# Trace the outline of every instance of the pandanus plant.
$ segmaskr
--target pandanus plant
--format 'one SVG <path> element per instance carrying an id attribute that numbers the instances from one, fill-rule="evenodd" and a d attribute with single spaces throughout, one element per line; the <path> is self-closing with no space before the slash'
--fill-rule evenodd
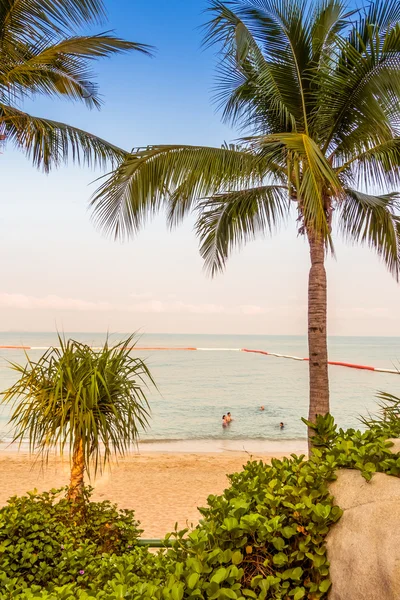
<path id="1" fill-rule="evenodd" d="M 217 44 L 220 56 L 218 99 L 224 119 L 247 132 L 238 144 L 210 147 L 179 145 L 157 145 L 132 151 L 104 182 L 93 198 L 94 219 L 102 230 L 117 237 L 131 237 L 142 227 L 148 217 L 165 207 L 170 226 L 177 225 L 191 210 L 196 214 L 201 256 L 212 275 L 223 269 L 232 250 L 261 234 L 270 234 L 288 218 L 296 218 L 299 233 L 308 242 L 311 262 L 308 286 L 308 328 L 310 389 L 309 421 L 329 412 L 328 354 L 327 349 L 327 283 L 325 265 L 327 252 L 334 253 L 334 239 L 338 230 L 348 241 L 367 245 L 376 251 L 392 274 L 398 279 L 400 271 L 400 220 L 399 216 L 400 152 L 400 6 L 399 0 L 374 0 L 358 10 L 350 10 L 342 0 L 234 0 L 225 2 L 211 0 L 209 10 L 211 17 L 206 30 L 206 44 Z"/>
<path id="2" fill-rule="evenodd" d="M 18 380 L 3 393 L 3 403 L 13 405 L 10 421 L 14 434 L 13 441 L 21 443 L 27 438 L 30 451 L 47 461 L 50 453 L 58 450 L 61 455 L 68 451 L 71 462 L 71 473 L 68 497 L 72 501 L 82 498 L 84 487 L 84 473 L 103 469 L 110 461 L 113 456 L 124 456 L 138 439 L 140 431 L 147 427 L 149 416 L 149 406 L 146 394 L 149 385 L 154 383 L 148 368 L 143 360 L 133 355 L 134 341 L 132 335 L 117 345 L 109 345 L 108 340 L 100 350 L 74 340 L 59 338 L 59 347 L 52 347 L 36 362 L 27 357 L 27 365 L 10 364 L 19 376 Z"/>

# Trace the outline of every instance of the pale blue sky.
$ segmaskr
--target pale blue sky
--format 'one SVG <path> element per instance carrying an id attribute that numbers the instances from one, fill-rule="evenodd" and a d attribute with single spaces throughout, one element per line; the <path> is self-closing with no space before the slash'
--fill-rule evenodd
<path id="1" fill-rule="evenodd" d="M 149 225 L 136 240 L 121 245 L 105 239 L 92 227 L 87 208 L 95 173 L 69 166 L 47 176 L 34 170 L 24 157 L 7 148 L 0 158 L 2 165 L 2 211 L 0 221 L 2 267 L 0 285 L 0 330 L 52 331 L 56 327 L 76 331 L 124 331 L 225 333 L 302 334 L 306 332 L 306 312 L 308 253 L 304 240 L 297 237 L 293 223 L 276 238 L 254 242 L 232 258 L 224 275 L 212 281 L 204 275 L 190 221 L 172 233 L 168 232 L 161 217 Z M 110 25 L 120 36 L 157 46 L 157 55 L 152 61 L 138 54 L 114 58 L 96 65 L 105 105 L 101 112 L 89 112 L 82 106 L 40 99 L 25 106 L 31 112 L 71 123 L 102 136 L 125 148 L 156 143 L 220 144 L 236 137 L 236 133 L 223 125 L 211 102 L 215 59 L 212 52 L 200 51 L 201 33 L 197 28 L 204 20 L 202 0 L 109 1 Z M 400 289 L 371 251 L 337 244 L 337 261 L 328 260 L 329 292 L 329 328 L 332 335 L 400 335 L 398 312 Z"/>

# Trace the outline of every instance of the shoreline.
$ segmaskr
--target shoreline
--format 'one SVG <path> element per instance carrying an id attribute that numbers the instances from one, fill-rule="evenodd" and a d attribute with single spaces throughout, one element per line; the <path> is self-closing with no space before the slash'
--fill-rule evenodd
<path id="1" fill-rule="evenodd" d="M 285 439 L 281 440 L 269 439 L 207 439 L 157 440 L 139 441 L 137 447 L 133 446 L 125 458 L 155 453 L 162 454 L 210 454 L 239 453 L 250 454 L 254 453 L 266 455 L 274 455 L 307 454 L 307 440 L 299 439 Z M 29 457 L 29 449 L 27 443 L 22 443 L 21 446 L 5 441 L 0 441 L 0 457 L 10 455 L 22 454 Z M 56 452 L 51 455 L 58 456 Z M 68 456 L 67 450 L 64 457 Z"/>

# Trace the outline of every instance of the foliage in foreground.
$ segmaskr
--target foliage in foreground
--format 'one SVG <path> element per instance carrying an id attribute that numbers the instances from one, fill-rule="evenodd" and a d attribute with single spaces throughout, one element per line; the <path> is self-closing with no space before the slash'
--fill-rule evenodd
<path id="1" fill-rule="evenodd" d="M 36 522 L 35 511 L 41 512 L 48 501 L 48 496 L 12 499 L 10 505 L 0 511 L 0 600 L 74 600 L 193 600 L 197 599 L 224 600 L 272 599 L 277 600 L 324 600 L 331 586 L 325 541 L 329 528 L 340 519 L 342 512 L 333 502 L 327 486 L 335 479 L 335 470 L 339 468 L 357 468 L 368 481 L 376 471 L 400 477 L 400 454 L 391 454 L 385 422 L 375 422 L 363 433 L 356 430 L 338 431 L 330 415 L 317 421 L 314 453 L 310 460 L 293 455 L 282 460 L 273 460 L 271 466 L 255 461 L 249 462 L 242 472 L 230 476 L 230 487 L 220 496 L 209 496 L 207 508 L 202 509 L 202 522 L 192 531 L 185 530 L 168 535 L 174 542 L 171 550 L 154 554 L 134 545 L 137 534 L 137 527 L 130 512 L 119 517 L 109 504 L 103 513 L 102 504 L 90 509 L 96 519 L 99 509 L 113 527 L 118 523 L 126 523 L 128 532 L 123 539 L 119 525 L 111 545 L 106 549 L 99 529 L 104 526 L 103 516 L 99 520 L 100 525 L 89 536 L 86 530 L 75 530 L 76 545 L 61 549 L 64 524 L 56 525 L 58 550 L 56 556 L 46 549 L 51 533 L 44 525 L 41 535 L 27 535 L 8 525 L 7 511 L 13 511 L 26 521 Z M 32 551 L 20 546 L 36 543 L 39 558 L 30 565 Z M 25 564 L 17 560 L 7 564 L 4 557 L 16 556 L 18 552 L 25 556 Z M 392 420 L 389 434 L 400 436 L 400 424 Z M 67 503 L 61 501 L 60 515 L 66 515 Z M 129 534 L 135 539 L 128 545 Z"/>

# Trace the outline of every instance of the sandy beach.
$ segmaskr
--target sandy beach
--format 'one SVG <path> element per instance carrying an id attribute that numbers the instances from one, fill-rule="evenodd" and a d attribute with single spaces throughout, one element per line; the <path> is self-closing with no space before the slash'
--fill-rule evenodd
<path id="1" fill-rule="evenodd" d="M 228 484 L 227 473 L 237 472 L 251 458 L 247 452 L 202 453 L 170 453 L 150 452 L 129 456 L 92 482 L 95 489 L 93 500 L 109 499 L 121 508 L 134 509 L 144 531 L 143 536 L 149 538 L 163 537 L 165 533 L 173 530 L 176 520 L 182 529 L 188 524 L 196 524 L 200 516 L 196 507 L 205 505 L 208 494 L 221 494 Z M 52 458 L 48 466 L 42 469 L 40 463 L 29 457 L 27 453 L 9 452 L 2 450 L 0 454 L 0 505 L 4 504 L 10 496 L 22 494 L 37 487 L 38 491 L 65 486 L 68 482 L 69 474 L 69 461 Z M 253 454 L 252 458 L 267 461 L 271 459 L 271 454 Z M 282 452 L 273 456 L 282 456 Z"/>

